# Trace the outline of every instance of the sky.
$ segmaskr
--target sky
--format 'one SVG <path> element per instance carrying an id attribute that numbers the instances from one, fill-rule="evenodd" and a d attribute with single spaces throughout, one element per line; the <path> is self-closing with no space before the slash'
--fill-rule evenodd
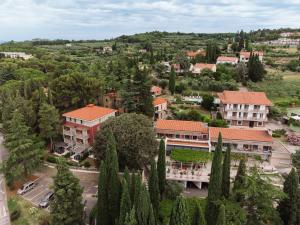
<path id="1" fill-rule="evenodd" d="M 82 40 L 85 39 L 107 39 L 116 37 L 125 34 L 132 34 L 152 31 L 156 30 L 174 32 L 214 33 L 219 32 L 235 32 L 242 29 L 246 31 L 264 28 L 279 28 L 283 27 L 300 28 L 300 0 L 171 0 L 167 1 L 163 0 L 54 0 L 0 0 L 0 40 L 4 41 L 13 40 L 19 41 L 24 40 L 30 40 L 34 38 Z"/>

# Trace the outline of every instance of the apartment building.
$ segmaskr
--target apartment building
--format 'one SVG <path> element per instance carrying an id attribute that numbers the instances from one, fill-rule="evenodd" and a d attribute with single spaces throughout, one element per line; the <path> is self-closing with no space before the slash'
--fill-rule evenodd
<path id="1" fill-rule="evenodd" d="M 259 127 L 263 127 L 268 120 L 269 107 L 272 105 L 271 101 L 269 100 L 264 92 L 251 92 L 229 91 L 225 91 L 218 94 L 220 102 L 219 111 L 224 119 L 227 120 L 228 124 L 232 126 L 238 126 Z"/>
<path id="2" fill-rule="evenodd" d="M 81 152 L 88 148 L 93 144 L 94 138 L 96 133 L 100 128 L 101 123 L 112 117 L 115 117 L 117 110 L 101 107 L 91 104 L 90 104 L 82 108 L 63 114 L 65 121 L 63 128 L 63 135 L 64 141 L 73 151 L 77 152 Z"/>
<path id="3" fill-rule="evenodd" d="M 240 62 L 248 63 L 250 58 L 251 54 L 254 55 L 258 55 L 259 57 L 260 62 L 264 61 L 263 60 L 264 53 L 262 52 L 257 51 L 249 52 L 245 51 L 241 51 L 240 54 Z"/>
<path id="4" fill-rule="evenodd" d="M 167 99 L 163 98 L 155 98 L 153 101 L 153 105 L 155 110 L 154 117 L 155 120 L 160 119 L 165 119 L 167 115 L 167 111 L 168 103 Z"/>

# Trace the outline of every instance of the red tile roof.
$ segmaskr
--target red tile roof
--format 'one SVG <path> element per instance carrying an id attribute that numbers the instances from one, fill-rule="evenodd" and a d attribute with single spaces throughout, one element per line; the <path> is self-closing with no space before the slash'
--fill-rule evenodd
<path id="1" fill-rule="evenodd" d="M 180 64 L 172 64 L 172 66 L 173 66 L 175 70 L 180 70 L 181 69 Z"/>
<path id="2" fill-rule="evenodd" d="M 167 130 L 180 131 L 199 132 L 208 133 L 208 129 L 204 124 L 200 122 L 190 121 L 172 120 L 158 120 L 155 125 L 155 129 Z"/>
<path id="3" fill-rule="evenodd" d="M 152 86 L 151 89 L 151 93 L 156 93 L 160 94 L 162 90 L 163 89 L 157 86 Z"/>
<path id="4" fill-rule="evenodd" d="M 204 147 L 209 148 L 209 147 L 208 143 L 200 142 L 185 141 L 177 140 L 169 140 L 171 139 L 167 140 L 167 144 L 172 145 L 184 146 L 199 147 Z"/>
<path id="5" fill-rule="evenodd" d="M 90 121 L 101 118 L 105 116 L 114 113 L 112 112 L 117 112 L 117 110 L 102 107 L 91 104 L 88 105 L 82 108 L 63 114 L 64 117 L 69 117 L 84 120 Z"/>
<path id="6" fill-rule="evenodd" d="M 238 58 L 234 57 L 220 56 L 217 58 L 217 61 L 230 62 L 237 62 L 238 60 Z"/>
<path id="7" fill-rule="evenodd" d="M 240 54 L 240 56 L 243 56 L 247 58 L 250 58 L 251 52 L 241 51 Z M 255 55 L 263 56 L 265 54 L 263 52 L 255 51 L 253 51 L 252 54 Z"/>
<path id="8" fill-rule="evenodd" d="M 235 140 L 250 141 L 267 142 L 271 142 L 273 141 L 272 136 L 269 135 L 267 131 L 263 130 L 244 129 L 232 128 L 222 128 L 210 127 L 209 130 L 210 139 L 218 140 L 217 139 L 220 133 L 221 133 L 223 140 Z"/>
<path id="9" fill-rule="evenodd" d="M 193 66 L 196 68 L 203 69 L 208 69 L 212 70 L 215 65 L 216 64 L 209 64 L 201 63 L 197 63 Z"/>
<path id="10" fill-rule="evenodd" d="M 153 101 L 153 105 L 155 106 L 165 103 L 167 103 L 167 100 L 164 98 L 155 98 Z"/>
<path id="11" fill-rule="evenodd" d="M 269 100 L 264 92 L 251 92 L 231 91 L 223 91 L 223 93 L 218 93 L 218 97 L 219 97 L 221 102 L 227 104 L 244 104 L 261 105 L 265 105 L 269 106 L 273 103 Z"/>

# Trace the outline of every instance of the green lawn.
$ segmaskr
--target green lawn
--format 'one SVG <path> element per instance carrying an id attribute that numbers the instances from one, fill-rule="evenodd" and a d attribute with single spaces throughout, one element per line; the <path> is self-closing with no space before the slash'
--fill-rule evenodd
<path id="1" fill-rule="evenodd" d="M 173 160 L 186 163 L 191 162 L 207 162 L 211 160 L 212 156 L 212 154 L 208 152 L 204 151 L 191 150 L 185 149 L 173 149 L 171 155 L 171 159 L 173 159 Z"/>
<path id="2" fill-rule="evenodd" d="M 12 220 L 12 225 L 37 225 L 41 223 L 43 221 L 48 219 L 49 215 L 46 211 L 38 208 L 34 206 L 30 203 L 18 196 L 13 196 L 15 197 L 10 197 L 8 200 L 8 206 L 10 213 L 10 214 L 15 210 L 19 208 L 20 210 L 20 214 L 19 218 L 13 221 Z"/>

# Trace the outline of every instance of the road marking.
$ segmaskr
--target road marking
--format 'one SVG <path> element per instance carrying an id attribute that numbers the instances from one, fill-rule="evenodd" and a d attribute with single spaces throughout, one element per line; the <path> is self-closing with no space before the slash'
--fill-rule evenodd
<path id="1" fill-rule="evenodd" d="M 23 195 L 24 198 L 27 199 L 32 200 L 30 199 L 34 198 L 35 194 L 32 198 L 31 195 L 38 191 L 42 190 L 44 187 L 45 186 L 39 186 L 38 188 L 34 188 Z M 38 193 L 40 193 L 39 191 Z"/>

